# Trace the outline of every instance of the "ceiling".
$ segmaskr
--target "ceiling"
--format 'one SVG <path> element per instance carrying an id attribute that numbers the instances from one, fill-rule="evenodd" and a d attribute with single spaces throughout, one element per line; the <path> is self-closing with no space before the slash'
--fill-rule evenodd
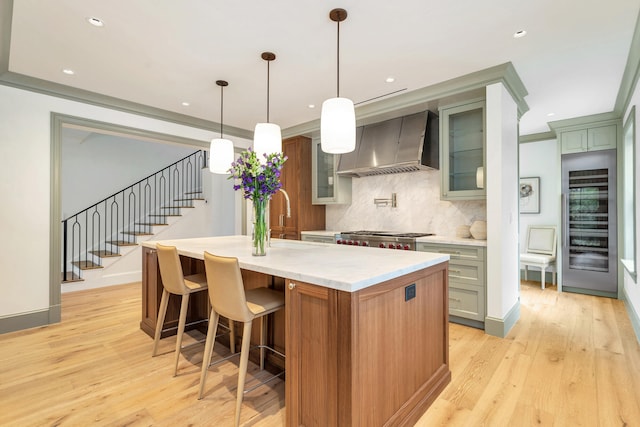
<path id="1" fill-rule="evenodd" d="M 583 0 L 465 0 L 430 2 L 422 0 L 335 0 L 321 1 L 279 0 L 246 2 L 198 0 L 181 1 L 169 0 L 60 0 L 44 3 L 40 0 L 13 0 L 8 65 L 10 74 L 27 76 L 215 122 L 220 122 L 220 89 L 214 82 L 222 78 L 230 83 L 224 90 L 224 124 L 251 131 L 257 122 L 266 121 L 266 62 L 261 59 L 261 52 L 272 51 L 278 56 L 270 65 L 270 120 L 284 129 L 319 119 L 322 101 L 336 95 L 336 25 L 327 17 L 331 8 L 342 7 L 348 11 L 348 19 L 340 25 L 340 94 L 364 105 L 383 99 L 412 91 L 511 61 L 529 93 L 525 100 L 530 109 L 521 118 L 520 133 L 524 135 L 550 131 L 546 122 L 613 111 L 627 60 L 640 5 L 638 0 L 587 1 Z M 101 19 L 105 25 L 100 28 L 88 24 L 89 16 Z M 517 30 L 527 30 L 525 38 L 512 37 Z M 73 69 L 74 75 L 63 74 L 63 69 Z M 393 77 L 396 81 L 387 84 L 386 77 Z"/>

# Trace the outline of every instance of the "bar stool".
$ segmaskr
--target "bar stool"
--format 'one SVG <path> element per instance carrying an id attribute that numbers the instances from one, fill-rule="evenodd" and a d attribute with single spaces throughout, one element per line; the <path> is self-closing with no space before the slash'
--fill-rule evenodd
<path id="1" fill-rule="evenodd" d="M 260 368 L 264 369 L 264 348 L 268 349 L 284 357 L 283 354 L 264 344 L 266 324 L 263 317 L 282 308 L 285 303 L 283 294 L 274 290 L 263 287 L 245 291 L 240 269 L 237 258 L 218 256 L 205 252 L 204 257 L 206 275 L 208 280 L 208 290 L 211 306 L 211 310 L 201 373 L 199 395 L 198 399 L 202 399 L 206 378 L 214 347 L 216 326 L 221 315 L 231 320 L 243 323 L 243 331 L 238 380 L 235 415 L 235 426 L 239 426 L 241 406 L 243 398 L 250 346 L 252 320 L 259 318 L 261 322 L 260 345 Z M 284 373 L 284 371 L 259 384 L 265 383 Z M 228 359 L 227 357 L 214 363 Z"/>
<path id="2" fill-rule="evenodd" d="M 182 340 L 186 321 L 189 298 L 192 293 L 206 290 L 208 286 L 205 274 L 197 274 L 184 277 L 180 259 L 176 247 L 156 244 L 158 260 L 163 286 L 163 290 L 155 332 L 152 357 L 157 355 L 158 347 L 167 309 L 169 298 L 169 294 L 181 295 L 181 305 L 176 340 L 174 368 L 174 376 L 176 376 L 178 367 L 179 358 L 182 346 Z M 235 348 L 234 335 L 232 332 L 230 340 L 232 349 Z M 232 329 L 232 322 L 229 323 Z"/>

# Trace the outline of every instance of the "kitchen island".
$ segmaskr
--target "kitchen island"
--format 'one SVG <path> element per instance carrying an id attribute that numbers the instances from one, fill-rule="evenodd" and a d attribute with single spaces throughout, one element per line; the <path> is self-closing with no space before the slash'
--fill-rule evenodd
<path id="1" fill-rule="evenodd" d="M 178 248 L 185 274 L 203 271 L 202 262 L 204 251 L 238 258 L 246 287 L 282 285 L 286 303 L 284 315 L 273 320 L 271 341 L 277 346 L 283 342 L 286 356 L 286 404 L 287 425 L 358 426 L 413 425 L 450 381 L 448 361 L 448 255 L 408 251 L 389 251 L 377 249 L 274 239 L 265 257 L 251 256 L 251 240 L 245 236 L 220 237 L 158 241 Z M 155 255 L 155 242 L 145 242 L 143 250 L 143 318 L 140 327 L 148 333 L 153 332 L 162 286 Z M 207 317 L 206 300 L 193 303 L 192 323 Z"/>

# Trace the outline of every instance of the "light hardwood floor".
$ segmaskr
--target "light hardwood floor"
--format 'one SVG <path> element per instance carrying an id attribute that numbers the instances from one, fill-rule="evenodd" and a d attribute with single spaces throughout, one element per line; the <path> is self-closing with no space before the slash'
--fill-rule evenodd
<path id="1" fill-rule="evenodd" d="M 0 426 L 203 426 L 232 424 L 237 370 L 235 363 L 223 363 L 210 369 L 204 400 L 196 399 L 202 344 L 191 346 L 180 361 L 178 377 L 172 377 L 172 338 L 163 340 L 160 357 L 151 358 L 152 339 L 139 330 L 141 303 L 139 283 L 63 295 L 63 321 L 59 324 L 0 336 Z M 558 292 L 554 286 L 541 291 L 537 282 L 523 282 L 521 289 L 521 318 L 505 340 L 489 336 L 481 331 L 454 324 L 450 324 L 450 363 L 453 380 L 416 425 L 421 426 L 631 426 L 640 425 L 640 350 L 622 301 Z M 241 422 L 250 426 L 284 426 L 284 384 L 279 381 L 269 386 L 259 388 L 245 396 Z M 248 380 L 261 376 L 255 365 L 250 365 Z"/>

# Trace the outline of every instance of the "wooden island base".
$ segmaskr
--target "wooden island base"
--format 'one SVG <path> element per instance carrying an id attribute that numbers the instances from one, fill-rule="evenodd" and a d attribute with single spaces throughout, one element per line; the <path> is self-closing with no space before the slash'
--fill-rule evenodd
<path id="1" fill-rule="evenodd" d="M 287 426 L 410 426 L 416 422 L 452 379 L 448 363 L 448 262 L 445 261 L 353 292 L 348 292 L 286 278 L 279 278 L 243 269 L 252 287 L 277 284 L 286 294 L 286 311 L 274 320 L 270 340 L 277 346 L 284 344 L 286 356 L 286 395 L 285 399 Z M 140 326 L 151 335 L 150 325 L 154 325 L 162 286 L 153 249 L 145 247 L 143 251 L 143 318 Z M 186 275 L 200 268 L 197 260 L 184 259 L 183 265 Z M 199 313 L 206 315 L 206 305 L 195 302 L 191 320 L 195 324 Z"/>

